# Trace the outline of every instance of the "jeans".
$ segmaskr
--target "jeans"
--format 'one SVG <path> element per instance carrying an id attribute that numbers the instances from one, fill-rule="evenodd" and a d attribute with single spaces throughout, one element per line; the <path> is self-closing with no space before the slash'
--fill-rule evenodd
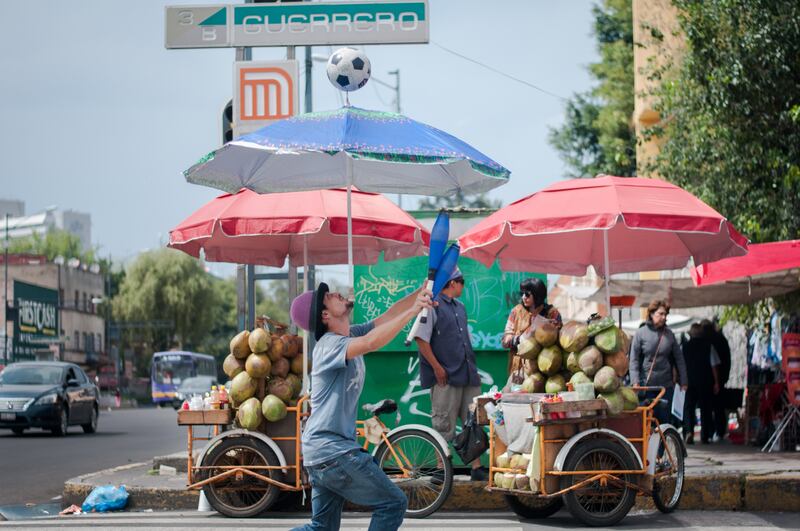
<path id="1" fill-rule="evenodd" d="M 338 531 L 340 527 L 342 510 L 345 500 L 373 509 L 369 531 L 395 531 L 401 526 L 407 506 L 407 497 L 386 475 L 379 467 L 369 453 L 361 450 L 353 450 L 329 462 L 307 468 L 312 489 L 312 523 L 294 529 L 293 531 L 310 531 L 315 530 Z"/>

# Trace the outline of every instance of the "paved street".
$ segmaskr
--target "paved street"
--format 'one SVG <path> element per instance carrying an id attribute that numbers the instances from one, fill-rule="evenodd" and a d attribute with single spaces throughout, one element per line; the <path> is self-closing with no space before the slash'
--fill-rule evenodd
<path id="1" fill-rule="evenodd" d="M 221 517 L 215 513 L 179 512 L 160 513 L 127 513 L 104 515 L 89 515 L 7 522 L 0 522 L 0 527 L 24 529 L 46 529 L 123 528 L 127 530 L 207 528 L 234 529 L 266 529 L 285 530 L 308 522 L 307 517 L 299 518 L 295 515 L 278 516 L 254 519 L 232 519 Z M 631 530 L 678 529 L 735 530 L 756 529 L 762 530 L 779 529 L 798 529 L 797 513 L 755 513 L 700 511 L 678 511 L 670 516 L 658 513 L 630 514 L 618 527 Z M 418 520 L 406 520 L 402 529 L 418 531 L 429 530 L 456 530 L 460 531 L 483 530 L 526 531 L 544 529 L 571 529 L 581 526 L 564 511 L 541 522 L 521 522 L 509 513 L 468 514 L 438 513 L 430 518 Z M 369 526 L 369 518 L 360 514 L 345 514 L 341 529 L 346 531 L 363 530 Z"/>
<path id="2" fill-rule="evenodd" d="M 48 432 L 37 430 L 26 431 L 23 436 L 14 436 L 10 430 L 0 430 L 0 498 L 0 505 L 47 502 L 61 494 L 64 482 L 68 479 L 79 475 L 133 462 L 151 461 L 154 456 L 185 450 L 185 431 L 177 426 L 175 412 L 171 409 L 142 408 L 126 410 L 101 411 L 97 434 L 86 435 L 79 426 L 71 426 L 66 437 L 54 437 Z"/>

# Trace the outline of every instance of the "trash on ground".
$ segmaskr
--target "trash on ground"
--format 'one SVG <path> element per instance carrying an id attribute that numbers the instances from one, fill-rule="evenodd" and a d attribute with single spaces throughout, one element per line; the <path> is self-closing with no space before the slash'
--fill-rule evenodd
<path id="1" fill-rule="evenodd" d="M 102 485 L 94 488 L 83 502 L 81 509 L 85 512 L 104 512 L 123 509 L 126 505 L 129 497 L 124 485 L 117 487 L 113 485 Z"/>

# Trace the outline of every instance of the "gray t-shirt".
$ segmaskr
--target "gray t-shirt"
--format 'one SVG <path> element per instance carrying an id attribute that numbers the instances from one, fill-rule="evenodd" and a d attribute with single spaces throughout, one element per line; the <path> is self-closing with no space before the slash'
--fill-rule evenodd
<path id="1" fill-rule="evenodd" d="M 317 342 L 312 355 L 312 366 L 311 413 L 302 435 L 302 447 L 305 466 L 315 466 L 331 460 L 359 447 L 356 441 L 356 425 L 358 401 L 363 388 L 365 375 L 365 365 L 362 355 L 347 361 L 346 354 L 348 345 L 352 338 L 365 335 L 375 326 L 371 321 L 364 324 L 350 326 L 350 338 L 328 332 Z"/>

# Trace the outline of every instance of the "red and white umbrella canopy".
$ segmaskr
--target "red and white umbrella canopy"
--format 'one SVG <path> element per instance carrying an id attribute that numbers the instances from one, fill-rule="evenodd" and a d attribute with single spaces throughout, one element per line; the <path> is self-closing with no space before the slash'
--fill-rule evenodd
<path id="1" fill-rule="evenodd" d="M 234 194 L 224 194 L 204 205 L 170 232 L 169 246 L 197 257 L 202 248 L 208 261 L 241 263 L 281 267 L 289 256 L 291 266 L 304 266 L 304 247 L 307 252 L 307 265 L 347 264 L 347 191 L 342 189 L 266 194 L 259 194 L 245 188 Z M 374 264 L 383 250 L 385 261 L 424 254 L 429 244 L 430 234 L 420 223 L 380 194 L 352 190 L 352 205 L 354 262 L 360 264 Z"/>
<path id="2" fill-rule="evenodd" d="M 696 286 L 702 286 L 726 282 L 749 279 L 758 284 L 762 283 L 766 284 L 775 283 L 785 276 L 790 277 L 796 287 L 800 289 L 800 240 L 783 241 L 749 245 L 747 256 L 736 257 L 699 265 L 691 269 L 691 276 Z"/>
<path id="3" fill-rule="evenodd" d="M 471 257 L 489 266 L 498 258 L 501 269 L 509 271 L 535 271 L 581 276 L 590 264 L 602 276 L 619 273 L 683 268 L 691 257 L 698 264 L 746 254 L 748 242 L 722 215 L 693 195 L 679 187 L 658 179 L 599 176 L 593 179 L 576 179 L 559 182 L 499 210 L 463 234 L 459 240 L 461 255 Z"/>

